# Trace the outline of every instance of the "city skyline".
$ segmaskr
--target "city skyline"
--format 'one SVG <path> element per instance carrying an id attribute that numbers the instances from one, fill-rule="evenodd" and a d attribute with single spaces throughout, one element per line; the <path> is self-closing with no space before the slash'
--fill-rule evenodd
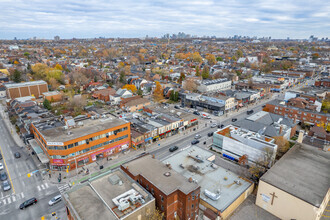
<path id="1" fill-rule="evenodd" d="M 48 39 L 52 39 L 57 35 L 65 39 L 75 38 L 116 37 L 152 37 L 160 37 L 167 33 L 173 33 L 184 32 L 192 35 L 226 37 L 237 35 L 265 37 L 270 36 L 276 39 L 285 39 L 289 37 L 293 39 L 307 39 L 311 34 L 322 38 L 329 37 L 330 24 L 329 7 L 325 1 L 271 1 L 264 2 L 258 1 L 237 1 L 233 2 L 219 1 L 168 1 L 164 2 L 147 0 L 136 2 L 129 0 L 117 2 L 109 2 L 102 0 L 80 1 L 79 3 L 71 0 L 67 1 L 59 0 L 56 4 L 50 1 L 13 2 L 9 0 L 0 2 L 1 7 L 5 9 L 0 17 L 0 26 L 1 30 L 0 39 L 24 39 L 34 37 Z"/>

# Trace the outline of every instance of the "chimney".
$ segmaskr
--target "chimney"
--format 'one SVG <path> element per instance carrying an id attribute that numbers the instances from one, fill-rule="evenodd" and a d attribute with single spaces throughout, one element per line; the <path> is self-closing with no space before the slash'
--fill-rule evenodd
<path id="1" fill-rule="evenodd" d="M 297 141 L 298 143 L 302 143 L 304 134 L 304 130 L 300 130 L 299 133 L 299 135 Z"/>
<path id="2" fill-rule="evenodd" d="M 188 180 L 190 183 L 194 181 L 193 180 L 191 176 Z"/>
<path id="3" fill-rule="evenodd" d="M 280 136 L 282 134 L 283 130 L 283 125 L 280 125 L 279 134 Z"/>

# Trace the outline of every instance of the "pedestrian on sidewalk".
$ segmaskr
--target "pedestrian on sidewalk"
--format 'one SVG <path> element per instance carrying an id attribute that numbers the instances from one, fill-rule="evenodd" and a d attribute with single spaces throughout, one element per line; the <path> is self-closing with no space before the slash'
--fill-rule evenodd
<path id="1" fill-rule="evenodd" d="M 49 178 L 51 178 L 51 173 L 49 173 Z"/>

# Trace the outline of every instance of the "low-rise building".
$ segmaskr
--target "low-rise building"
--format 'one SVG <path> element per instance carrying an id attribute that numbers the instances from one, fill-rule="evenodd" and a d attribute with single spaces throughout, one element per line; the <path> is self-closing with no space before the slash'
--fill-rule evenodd
<path id="1" fill-rule="evenodd" d="M 165 164 L 149 155 L 145 156 L 129 162 L 122 165 L 121 168 L 126 173 L 154 196 L 156 200 L 156 205 L 159 210 L 164 213 L 165 219 L 194 219 L 198 216 L 199 210 L 199 206 L 200 188 L 197 183 L 190 181 L 186 178 L 171 168 L 170 164 Z"/>
<path id="2" fill-rule="evenodd" d="M 118 169 L 118 170 L 105 172 L 99 175 L 82 184 L 74 186 L 73 188 L 63 194 L 62 198 L 66 206 L 67 216 L 69 220 L 92 219 L 105 220 L 129 220 L 144 219 L 155 212 L 155 199 L 149 192 L 144 189 L 126 174 L 122 170 Z"/>
<path id="3" fill-rule="evenodd" d="M 4 84 L 6 88 L 6 92 L 8 100 L 9 99 L 13 99 L 18 97 L 33 96 L 37 98 L 42 97 L 42 95 L 44 92 L 48 92 L 48 86 L 46 82 L 42 80 L 38 80 L 40 81 L 35 81 L 20 83 L 8 83 Z"/>
<path id="4" fill-rule="evenodd" d="M 143 109 L 143 107 L 145 107 L 151 104 L 149 100 L 145 98 L 138 98 L 129 101 L 123 104 L 122 108 L 126 111 L 129 112 L 133 112 L 142 111 Z"/>
<path id="5" fill-rule="evenodd" d="M 222 219 L 227 219 L 231 214 L 252 192 L 254 188 L 254 184 L 250 181 L 238 175 L 215 164 L 215 155 L 209 151 L 203 149 L 196 146 L 192 146 L 185 149 L 183 149 L 179 152 L 163 161 L 164 164 L 170 164 L 171 168 L 185 177 L 192 182 L 196 182 L 201 188 L 200 198 L 200 203 L 199 207 L 203 211 L 205 216 L 208 211 L 209 210 Z"/>
<path id="6" fill-rule="evenodd" d="M 214 92 L 215 91 L 226 90 L 231 89 L 231 81 L 226 79 L 216 79 L 214 80 L 205 80 L 201 81 L 199 86 L 197 88 L 198 91 L 202 93 Z"/>
<path id="7" fill-rule="evenodd" d="M 60 92 L 56 91 L 52 91 L 50 92 L 46 92 L 42 93 L 44 99 L 46 99 L 51 102 L 57 102 L 62 101 L 62 94 Z"/>
<path id="8" fill-rule="evenodd" d="M 330 154 L 319 149 L 305 144 L 296 144 L 270 169 L 260 178 L 257 195 L 256 204 L 267 211 L 281 219 L 288 220 L 292 219 L 307 220 L 317 220 L 322 217 L 322 213 L 326 210 L 330 197 L 330 190 L 329 186 L 330 176 L 329 170 L 330 164 Z"/>
<path id="9" fill-rule="evenodd" d="M 222 129 L 214 132 L 213 139 L 213 149 L 222 153 L 222 156 L 232 160 L 237 161 L 244 155 L 246 156 L 249 163 L 256 163 L 262 160 L 268 160 L 270 167 L 274 162 L 277 150 L 277 145 L 273 143 L 276 141 L 272 138 L 269 138 L 259 134 L 261 132 L 253 132 L 247 129 L 239 128 L 233 125 L 229 125 Z"/>

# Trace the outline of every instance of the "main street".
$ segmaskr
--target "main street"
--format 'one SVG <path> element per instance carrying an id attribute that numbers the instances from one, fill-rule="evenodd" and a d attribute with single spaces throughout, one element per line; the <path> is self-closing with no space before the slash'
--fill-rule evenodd
<path id="1" fill-rule="evenodd" d="M 1 109 L 0 126 L 0 150 L 3 158 L 0 162 L 3 164 L 4 168 L 1 172 L 6 172 L 12 189 L 4 192 L 1 188 L 0 197 L 0 219 L 12 220 L 23 219 L 39 219 L 44 215 L 64 207 L 63 202 L 59 203 L 52 207 L 48 207 L 48 201 L 53 197 L 59 193 L 58 188 L 43 180 L 41 172 L 37 172 L 30 177 L 27 174 L 39 169 L 38 163 L 36 165 L 31 155 L 29 155 L 24 146 L 19 146 L 14 140 L 12 133 L 12 129 L 9 130 L 3 117 L 7 117 Z M 23 202 L 33 197 L 37 197 L 38 203 L 24 210 L 19 210 L 19 205 Z M 19 152 L 21 156 L 20 158 L 15 158 L 14 153 Z"/>

